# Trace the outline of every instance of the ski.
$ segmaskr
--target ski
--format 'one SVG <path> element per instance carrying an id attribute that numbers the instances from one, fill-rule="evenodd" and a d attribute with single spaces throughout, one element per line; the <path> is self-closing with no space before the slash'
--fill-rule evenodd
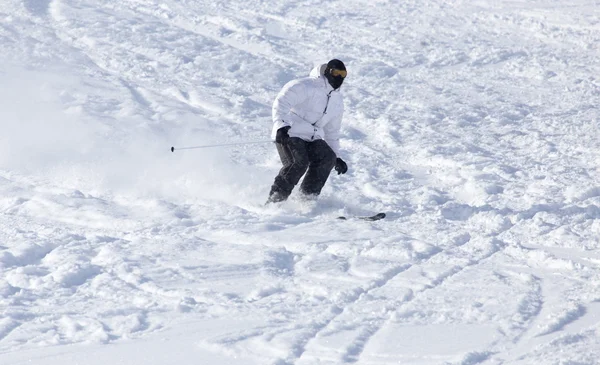
<path id="1" fill-rule="evenodd" d="M 340 216 L 336 219 L 344 220 L 353 219 L 357 219 L 369 221 L 375 221 L 380 220 L 386 217 L 386 213 L 377 213 L 377 214 L 370 216 L 351 216 L 353 217 Z"/>

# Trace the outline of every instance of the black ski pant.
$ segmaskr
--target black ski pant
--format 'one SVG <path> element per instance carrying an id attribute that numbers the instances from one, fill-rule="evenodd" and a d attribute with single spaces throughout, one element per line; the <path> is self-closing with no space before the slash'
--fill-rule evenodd
<path id="1" fill-rule="evenodd" d="M 287 199 L 304 174 L 306 173 L 300 187 L 301 194 L 310 195 L 319 195 L 330 174 L 336 162 L 336 155 L 329 145 L 323 140 L 317 140 L 308 142 L 296 137 L 288 138 L 288 143 L 284 145 L 277 143 L 276 147 L 283 165 L 271 188 L 270 197 L 271 201 L 281 201 Z"/>

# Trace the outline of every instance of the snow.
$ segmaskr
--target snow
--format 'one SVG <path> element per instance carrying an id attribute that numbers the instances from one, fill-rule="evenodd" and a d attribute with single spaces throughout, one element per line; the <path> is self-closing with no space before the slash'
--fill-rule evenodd
<path id="1" fill-rule="evenodd" d="M 600 357 L 600 141 L 598 127 L 600 26 L 596 1 L 333 0 L 329 1 L 79 0 L 5 0 L 0 14 L 0 364 L 250 365 L 423 364 L 597 364 Z M 343 88 L 346 108 L 340 149 L 350 168 L 346 175 L 332 174 L 317 202 L 302 202 L 296 196 L 277 207 L 263 205 L 280 164 L 274 146 L 268 141 L 272 100 L 287 81 L 307 75 L 313 66 L 335 57 L 344 60 L 350 73 Z M 337 220 L 338 216 L 368 215 L 386 211 L 385 221 Z M 228 146 L 184 150 L 180 148 L 215 144 Z"/>

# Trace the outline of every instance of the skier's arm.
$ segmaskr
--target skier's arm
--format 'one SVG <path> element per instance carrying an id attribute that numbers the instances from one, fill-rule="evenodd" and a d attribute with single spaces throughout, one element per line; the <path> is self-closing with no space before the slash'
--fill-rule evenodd
<path id="1" fill-rule="evenodd" d="M 275 125 L 275 130 L 287 126 L 291 126 L 293 123 L 293 118 L 289 117 L 292 108 L 305 100 L 307 96 L 304 85 L 295 80 L 285 85 L 274 100 L 272 111 L 272 118 Z"/>
<path id="2" fill-rule="evenodd" d="M 339 154 L 340 146 L 340 141 L 339 143 L 341 125 L 343 113 L 343 108 L 328 124 L 324 126 L 323 130 L 324 132 L 325 140 L 335 153 L 337 157 L 340 157 L 340 152 Z"/>

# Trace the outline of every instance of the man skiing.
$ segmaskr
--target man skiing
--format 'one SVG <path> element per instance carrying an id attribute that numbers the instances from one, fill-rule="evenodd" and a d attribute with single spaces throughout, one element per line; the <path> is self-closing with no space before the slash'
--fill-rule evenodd
<path id="1" fill-rule="evenodd" d="M 348 169 L 347 165 L 339 156 L 339 135 L 343 113 L 343 98 L 340 88 L 347 74 L 346 68 L 343 62 L 337 59 L 333 59 L 327 63 L 317 66 L 310 72 L 310 76 L 288 82 L 279 93 L 274 101 L 272 111 L 273 125 L 272 136 L 275 140 L 277 150 L 283 165 L 272 185 L 267 203 L 271 203 L 285 201 L 303 176 L 300 192 L 309 199 L 319 195 L 333 168 L 340 174 L 345 174 Z"/>

